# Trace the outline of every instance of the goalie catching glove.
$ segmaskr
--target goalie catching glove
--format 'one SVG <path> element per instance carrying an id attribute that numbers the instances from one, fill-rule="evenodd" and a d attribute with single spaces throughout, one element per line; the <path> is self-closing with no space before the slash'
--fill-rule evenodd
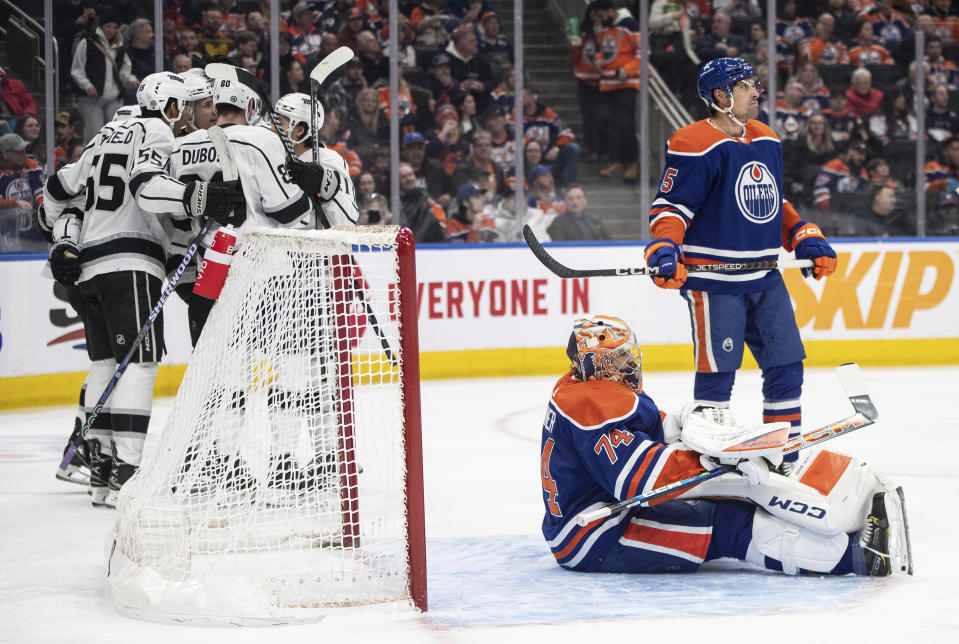
<path id="1" fill-rule="evenodd" d="M 676 289 L 682 287 L 686 280 L 688 272 L 685 266 L 681 263 L 682 257 L 682 252 L 678 244 L 667 238 L 662 238 L 651 241 L 645 252 L 646 265 L 659 271 L 659 275 L 652 276 L 654 283 L 661 288 Z"/>
<path id="2" fill-rule="evenodd" d="M 66 286 L 73 286 L 79 279 L 81 272 L 81 266 L 79 242 L 83 216 L 83 212 L 76 208 L 71 207 L 65 209 L 54 225 L 52 232 L 54 244 L 50 252 L 49 258 L 51 271 L 56 281 Z"/>
<path id="3" fill-rule="evenodd" d="M 836 270 L 837 264 L 836 253 L 826 240 L 824 235 L 816 224 L 801 221 L 792 229 L 792 245 L 795 250 L 796 259 L 813 259 L 814 267 L 801 269 L 804 277 L 809 277 L 813 275 L 819 280 L 830 275 Z"/>
<path id="4" fill-rule="evenodd" d="M 244 195 L 238 181 L 217 182 L 197 181 L 190 181 L 186 185 L 182 201 L 187 215 L 194 218 L 204 216 L 211 218 L 224 225 L 240 226 L 246 218 Z"/>
<path id="5" fill-rule="evenodd" d="M 308 194 L 318 194 L 323 201 L 328 201 L 334 198 L 340 188 L 340 178 L 338 173 L 317 163 L 293 160 L 289 162 L 291 181 Z"/>
<path id="6" fill-rule="evenodd" d="M 768 480 L 770 467 L 776 467 L 783 459 L 782 451 L 787 441 L 790 427 L 788 422 L 767 423 L 748 427 L 737 426 L 728 410 L 707 407 L 694 409 L 685 420 L 681 435 L 682 442 L 689 448 L 701 453 L 701 464 L 709 471 L 721 465 L 733 465 L 740 474 L 749 480 L 750 485 L 760 485 Z"/>

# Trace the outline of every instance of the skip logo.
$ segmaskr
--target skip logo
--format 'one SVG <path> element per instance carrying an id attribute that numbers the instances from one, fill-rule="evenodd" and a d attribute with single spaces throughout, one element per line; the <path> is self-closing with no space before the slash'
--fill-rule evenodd
<path id="1" fill-rule="evenodd" d="M 809 516 L 815 519 L 821 519 L 825 517 L 826 513 L 825 509 L 818 507 L 809 505 L 805 503 L 788 499 L 781 499 L 774 495 L 767 506 L 774 507 L 779 507 L 790 512 L 794 512 L 798 514 Z"/>
<path id="2" fill-rule="evenodd" d="M 772 173 L 766 165 L 757 161 L 753 161 L 746 164 L 742 167 L 738 176 L 735 187 L 736 201 L 741 213 L 749 220 L 758 223 L 765 223 L 773 220 L 779 211 L 780 203 L 780 196 L 777 184 Z"/>

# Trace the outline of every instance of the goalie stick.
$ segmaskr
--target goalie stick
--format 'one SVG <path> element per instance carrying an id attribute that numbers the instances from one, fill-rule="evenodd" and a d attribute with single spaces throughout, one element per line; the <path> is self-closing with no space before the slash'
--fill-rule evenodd
<path id="1" fill-rule="evenodd" d="M 556 275 L 562 278 L 575 278 L 617 276 L 642 276 L 659 275 L 658 269 L 647 267 L 632 267 L 601 269 L 573 269 L 562 264 L 547 252 L 528 224 L 523 226 L 523 235 L 528 246 L 540 262 Z M 684 264 L 689 272 L 724 272 L 748 270 L 799 268 L 810 268 L 814 266 L 813 260 L 803 259 L 791 259 L 787 260 L 764 260 L 748 262 L 737 262 L 710 264 Z"/>
<path id="2" fill-rule="evenodd" d="M 787 454 L 807 448 L 873 424 L 878 420 L 878 413 L 866 389 L 865 381 L 857 364 L 847 363 L 837 367 L 837 375 L 844 390 L 855 411 L 852 416 L 815 429 L 789 440 L 783 448 L 783 453 Z M 584 526 L 630 508 L 646 504 L 658 498 L 695 485 L 735 470 L 735 465 L 721 465 L 715 469 L 674 482 L 625 500 L 588 512 L 583 512 L 576 516 L 576 524 Z"/>
<path id="3" fill-rule="evenodd" d="M 183 273 L 194 257 L 201 241 L 209 231 L 214 221 L 208 218 L 203 224 L 200 231 L 189 245 L 183 258 L 178 266 L 172 273 L 156 304 L 131 345 L 129 350 L 119 364 L 100 397 L 89 413 L 80 431 L 68 447 L 61 461 L 58 472 L 65 470 L 113 392 L 126 369 L 132 356 L 146 337 L 170 295 L 176 287 Z M 219 127 L 213 126 L 208 131 L 221 163 L 224 181 L 229 181 L 238 179 L 237 169 L 225 135 Z"/>

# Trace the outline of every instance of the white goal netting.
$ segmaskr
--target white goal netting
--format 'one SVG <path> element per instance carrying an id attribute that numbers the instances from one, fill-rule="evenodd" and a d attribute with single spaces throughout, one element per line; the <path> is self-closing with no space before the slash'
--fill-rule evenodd
<path id="1" fill-rule="evenodd" d="M 110 593 L 120 611 L 143 618 L 206 621 L 291 621 L 315 619 L 331 608 L 412 599 L 411 582 L 423 565 L 410 536 L 422 535 L 421 466 L 419 462 L 418 387 L 409 386 L 416 379 L 415 308 L 401 306 L 406 288 L 415 298 L 415 283 L 403 283 L 400 253 L 412 253 L 398 227 L 338 228 L 328 231 L 291 231 L 258 229 L 244 235 L 222 293 L 203 330 L 155 452 L 121 491 L 108 574 Z"/>

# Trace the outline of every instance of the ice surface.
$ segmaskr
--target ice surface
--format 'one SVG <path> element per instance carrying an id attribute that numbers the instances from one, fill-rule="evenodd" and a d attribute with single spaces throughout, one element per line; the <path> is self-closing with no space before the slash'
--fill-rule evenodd
<path id="1" fill-rule="evenodd" d="M 959 641 L 956 540 L 959 519 L 950 504 L 959 496 L 959 478 L 955 467 L 959 428 L 951 402 L 956 398 L 959 367 L 863 369 L 881 418 L 878 424 L 832 442 L 831 447 L 857 455 L 905 485 L 917 575 L 884 579 L 811 577 L 791 578 L 735 562 L 714 562 L 695 574 L 663 576 L 593 575 L 562 571 L 554 563 L 539 534 L 542 506 L 538 477 L 540 424 L 554 377 L 423 382 L 423 405 L 430 611 L 425 614 L 374 607 L 341 611 L 316 624 L 258 628 L 202 627 L 141 622 L 118 614 L 104 596 L 105 537 L 113 522 L 113 511 L 92 509 L 82 488 L 54 480 L 53 473 L 73 419 L 70 407 L 0 413 L 0 642 L 114 643 L 311 642 L 510 642 L 656 641 L 650 638 L 742 642 L 928 642 Z M 807 370 L 803 400 L 805 427 L 811 428 L 852 414 L 832 369 Z M 679 409 L 691 394 L 692 373 L 645 373 L 645 390 L 666 410 Z M 762 411 L 759 372 L 742 372 L 734 389 L 733 410 L 738 419 L 758 419 Z M 156 404 L 149 451 L 173 401 L 161 399 Z"/>

